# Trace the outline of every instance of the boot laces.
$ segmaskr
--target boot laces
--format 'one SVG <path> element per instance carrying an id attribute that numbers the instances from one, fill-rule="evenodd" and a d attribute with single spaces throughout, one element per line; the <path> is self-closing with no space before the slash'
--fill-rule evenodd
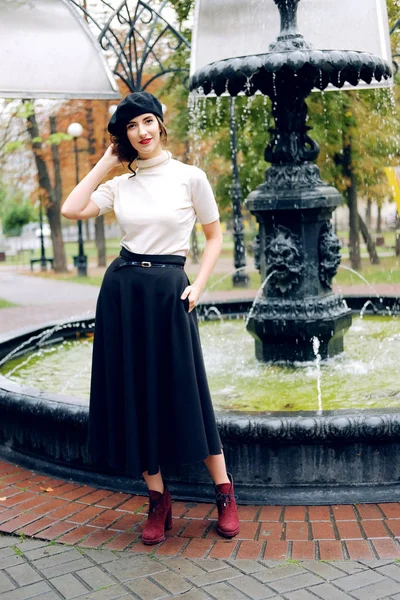
<path id="1" fill-rule="evenodd" d="M 150 497 L 149 505 L 149 509 L 148 513 L 149 515 L 156 511 L 156 510 L 160 503 L 160 500 L 152 499 Z"/>
<path id="2" fill-rule="evenodd" d="M 226 507 L 228 503 L 229 505 L 233 499 L 236 500 L 237 498 L 237 496 L 230 493 L 226 494 L 219 492 L 217 492 L 216 497 L 217 501 L 221 501 L 223 506 Z"/>

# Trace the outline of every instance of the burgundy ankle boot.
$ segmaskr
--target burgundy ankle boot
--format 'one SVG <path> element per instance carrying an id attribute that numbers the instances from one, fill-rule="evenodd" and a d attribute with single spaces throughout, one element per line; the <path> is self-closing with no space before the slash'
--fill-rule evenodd
<path id="1" fill-rule="evenodd" d="M 144 544 L 149 545 L 160 543 L 165 540 L 165 536 L 164 531 L 172 529 L 172 499 L 165 483 L 163 493 L 149 489 L 149 506 L 148 517 L 142 533 L 142 540 Z"/>
<path id="2" fill-rule="evenodd" d="M 217 507 L 218 511 L 218 517 L 217 530 L 220 535 L 227 538 L 233 537 L 239 533 L 240 527 L 236 503 L 236 498 L 234 495 L 233 476 L 228 472 L 228 477 L 231 483 L 225 483 L 215 486 Z"/>

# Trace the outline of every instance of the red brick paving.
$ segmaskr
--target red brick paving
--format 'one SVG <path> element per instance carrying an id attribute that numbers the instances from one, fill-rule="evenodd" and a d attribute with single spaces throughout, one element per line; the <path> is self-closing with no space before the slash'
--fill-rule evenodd
<path id="1" fill-rule="evenodd" d="M 288 522 L 286 526 L 286 540 L 301 540 L 305 541 L 309 539 L 309 530 L 308 523 L 304 522 Z"/>
<path id="2" fill-rule="evenodd" d="M 304 521 L 305 519 L 306 511 L 306 507 L 304 506 L 289 506 L 285 508 L 284 516 L 284 520 L 287 521 Z"/>
<path id="3" fill-rule="evenodd" d="M 261 557 L 261 555 L 264 545 L 264 543 L 260 541 L 242 541 L 239 547 L 236 558 L 239 559 L 245 559 L 256 560 Z"/>
<path id="4" fill-rule="evenodd" d="M 386 504 L 380 504 L 378 505 L 384 514 L 387 518 L 393 517 L 394 519 L 399 518 L 399 503 L 388 503 Z"/>
<path id="5" fill-rule="evenodd" d="M 185 549 L 182 553 L 182 557 L 187 558 L 203 558 L 208 551 L 212 548 L 212 542 L 208 540 L 200 538 L 193 538 Z"/>
<path id="6" fill-rule="evenodd" d="M 377 505 L 369 504 L 359 504 L 356 508 L 362 519 L 380 519 L 382 518 L 382 514 Z"/>
<path id="7" fill-rule="evenodd" d="M 359 524 L 357 522 L 349 521 L 336 521 L 336 525 L 338 530 L 339 536 L 342 539 L 363 539 L 363 535 L 360 528 Z"/>
<path id="8" fill-rule="evenodd" d="M 139 523 L 143 520 L 143 516 L 129 513 L 128 514 L 120 513 L 120 517 L 119 520 L 111 524 L 108 528 L 115 530 L 125 532 L 135 527 Z M 93 520 L 96 521 L 96 519 Z"/>
<path id="9" fill-rule="evenodd" d="M 279 521 L 283 510 L 283 507 L 279 506 L 263 506 L 260 513 L 259 518 L 260 521 Z"/>
<path id="10" fill-rule="evenodd" d="M 354 522 L 357 518 L 354 507 L 350 505 L 333 505 L 332 507 L 334 518 L 337 520 L 354 520 Z"/>
<path id="11" fill-rule="evenodd" d="M 37 537 L 41 539 L 49 540 L 56 540 L 58 537 L 77 526 L 72 523 L 64 521 L 60 521 L 52 526 L 34 535 L 33 537 Z"/>
<path id="12" fill-rule="evenodd" d="M 125 549 L 135 541 L 139 539 L 139 535 L 134 533 L 119 533 L 116 537 L 104 545 L 104 548 L 111 550 L 119 550 L 121 551 Z"/>
<path id="13" fill-rule="evenodd" d="M 382 539 L 375 539 L 371 541 L 380 559 L 400 558 L 400 549 L 398 545 L 392 539 L 388 538 Z"/>
<path id="14" fill-rule="evenodd" d="M 321 521 L 330 521 L 330 507 L 328 506 L 309 506 L 308 509 L 309 518 L 310 520 Z"/>
<path id="15" fill-rule="evenodd" d="M 262 521 L 260 529 L 258 535 L 259 539 L 271 540 L 272 539 L 279 541 L 282 537 L 285 527 L 285 523 L 275 522 L 268 522 Z"/>
<path id="16" fill-rule="evenodd" d="M 122 504 L 129 499 L 130 495 L 121 492 L 117 492 L 97 502 L 97 506 L 103 507 L 105 508 L 114 509 Z"/>
<path id="17" fill-rule="evenodd" d="M 231 558 L 238 545 L 238 542 L 231 540 L 227 541 L 216 541 L 207 557 L 210 558 L 214 558 L 221 559 L 225 560 Z"/>
<path id="18" fill-rule="evenodd" d="M 82 526 L 76 527 L 67 533 L 58 538 L 56 541 L 69 544 L 77 544 L 81 540 L 93 532 L 93 527 L 88 526 L 84 525 Z M 71 527 L 74 525 L 70 522 Z"/>
<path id="19" fill-rule="evenodd" d="M 370 538 L 383 538 L 387 536 L 387 531 L 384 525 L 383 520 L 362 520 L 361 524 L 367 537 Z"/>
<path id="20" fill-rule="evenodd" d="M 288 555 L 289 546 L 288 542 L 282 541 L 267 541 L 267 542 L 264 554 L 264 559 L 271 560 L 283 560 L 290 557 Z"/>
<path id="21" fill-rule="evenodd" d="M 385 522 L 387 526 L 390 530 L 394 537 L 400 537 L 400 519 L 389 519 L 385 521 Z"/>
<path id="22" fill-rule="evenodd" d="M 292 560 L 315 560 L 315 541 L 293 541 L 292 550 Z"/>
<path id="23" fill-rule="evenodd" d="M 199 558 L 247 558 L 310 560 L 317 558 L 322 560 L 367 559 L 400 559 L 400 503 L 320 506 L 239 506 L 241 533 L 232 540 L 222 539 L 216 531 L 216 513 L 215 504 L 176 501 L 173 506 L 173 528 L 166 533 L 166 540 L 156 546 L 145 546 L 140 538 L 148 507 L 147 497 L 104 490 L 41 475 L 1 460 L 0 463 L 0 508 L 0 532 L 13 532 L 31 537 L 90 547 L 148 553 L 155 552 L 159 555 Z"/>
<path id="24" fill-rule="evenodd" d="M 194 520 L 190 521 L 188 525 L 181 534 L 181 537 L 197 538 L 201 538 L 210 525 L 210 521 L 201 519 L 202 520 Z"/>
<path id="25" fill-rule="evenodd" d="M 312 534 L 315 540 L 316 539 L 332 540 L 336 539 L 335 533 L 332 522 L 322 522 L 316 521 L 312 523 Z"/>
<path id="26" fill-rule="evenodd" d="M 176 537 L 166 538 L 166 540 L 158 547 L 157 554 L 162 555 L 174 556 L 179 553 L 183 548 L 183 547 L 188 545 L 189 540 L 187 539 Z"/>
<path id="27" fill-rule="evenodd" d="M 96 531 L 90 535 L 85 539 L 85 547 L 98 548 L 115 537 L 115 532 L 108 530 L 105 529 Z"/>
<path id="28" fill-rule="evenodd" d="M 374 557 L 371 548 L 369 544 L 366 540 L 346 540 L 346 545 L 349 556 L 351 560 L 373 559 Z"/>
<path id="29" fill-rule="evenodd" d="M 342 545 L 340 541 L 322 540 L 318 542 L 319 546 L 320 560 L 343 560 L 343 554 Z"/>
<path id="30" fill-rule="evenodd" d="M 57 522 L 53 519 L 46 516 L 29 524 L 21 528 L 16 530 L 17 535 L 23 534 L 26 536 L 31 536 L 50 526 L 55 524 Z"/>

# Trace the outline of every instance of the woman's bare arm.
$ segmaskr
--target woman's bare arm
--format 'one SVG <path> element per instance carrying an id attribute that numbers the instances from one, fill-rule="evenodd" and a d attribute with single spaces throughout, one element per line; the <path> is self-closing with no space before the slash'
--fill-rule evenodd
<path id="1" fill-rule="evenodd" d="M 100 209 L 94 202 L 89 199 L 91 195 L 108 172 L 121 164 L 119 159 L 115 153 L 111 144 L 103 156 L 93 168 L 79 183 L 71 192 L 63 204 L 61 210 L 61 214 L 68 219 L 86 219 L 98 216 Z"/>
<path id="2" fill-rule="evenodd" d="M 206 286 L 209 277 L 214 268 L 222 249 L 222 245 L 223 239 L 220 221 L 219 219 L 211 223 L 202 226 L 206 239 L 205 249 L 202 257 L 200 269 L 198 274 L 192 285 L 186 287 L 181 297 L 182 300 L 189 296 L 189 312 L 195 307 Z"/>

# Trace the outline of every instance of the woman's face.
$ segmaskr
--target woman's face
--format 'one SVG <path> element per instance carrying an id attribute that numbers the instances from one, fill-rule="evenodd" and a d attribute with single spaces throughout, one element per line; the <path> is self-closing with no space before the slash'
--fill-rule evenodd
<path id="1" fill-rule="evenodd" d="M 126 127 L 127 129 L 127 136 L 132 146 L 139 153 L 139 158 L 144 159 L 156 157 L 161 152 L 160 131 L 160 126 L 155 115 L 151 113 L 145 113 L 129 121 Z"/>

